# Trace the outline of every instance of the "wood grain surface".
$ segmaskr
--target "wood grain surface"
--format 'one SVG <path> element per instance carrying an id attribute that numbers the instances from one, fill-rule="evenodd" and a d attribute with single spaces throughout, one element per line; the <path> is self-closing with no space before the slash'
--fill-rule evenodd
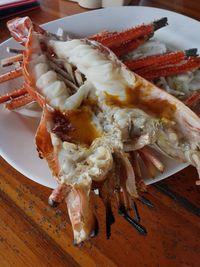
<path id="1" fill-rule="evenodd" d="M 154 208 L 150 208 L 138 201 L 138 206 L 141 218 L 141 222 L 147 229 L 148 233 L 145 237 L 141 235 L 118 214 L 114 207 L 115 223 L 112 227 L 112 234 L 110 239 L 106 240 L 105 217 L 104 207 L 97 196 L 93 196 L 100 227 L 99 235 L 79 247 L 73 245 L 73 236 L 65 204 L 53 209 L 47 203 L 51 190 L 28 179 L 15 170 L 1 158 L 0 163 L 0 267 L 61 267 L 67 266 L 71 267 L 78 266 L 91 267 L 96 266 L 101 267 L 128 266 L 133 267 L 199 267 L 200 241 L 200 189 L 194 184 L 197 177 L 196 169 L 189 167 L 177 174 L 164 181 L 148 187 L 148 193 L 144 195 L 154 204 Z M 64 16 L 87 11 L 76 4 L 68 1 L 48 0 L 40 0 L 41 8 L 32 12 L 23 14 L 30 16 L 36 23 L 44 23 Z M 198 0 L 179 0 L 175 1 L 155 0 L 145 1 L 132 1 L 133 4 L 158 7 L 176 11 L 200 20 L 200 4 Z M 9 35 L 5 25 L 7 21 L 0 21 L 0 41 L 7 39 Z"/>

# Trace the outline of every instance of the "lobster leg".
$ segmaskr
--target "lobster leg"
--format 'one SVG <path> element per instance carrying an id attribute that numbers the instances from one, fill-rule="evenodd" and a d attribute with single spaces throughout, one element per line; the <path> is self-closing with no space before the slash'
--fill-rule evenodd
<path id="1" fill-rule="evenodd" d="M 6 82 L 6 81 L 17 78 L 18 77 L 22 76 L 22 68 L 20 67 L 7 73 L 1 75 L 0 78 L 0 83 Z"/>
<path id="2" fill-rule="evenodd" d="M 197 50 L 198 49 L 188 49 L 190 50 L 183 51 L 179 51 L 171 52 L 159 55 L 155 55 L 149 56 L 134 60 L 128 60 L 124 61 L 124 63 L 129 69 L 134 70 L 145 68 L 149 66 L 151 66 L 151 70 L 152 69 L 156 66 L 163 66 L 169 64 L 176 64 L 180 62 L 190 56 L 196 56 Z"/>
<path id="3" fill-rule="evenodd" d="M 129 41 L 133 39 L 136 39 L 141 37 L 147 35 L 154 33 L 154 31 L 162 27 L 167 25 L 167 18 L 162 18 L 162 19 L 146 25 L 144 24 L 134 27 L 125 31 L 119 32 L 110 36 L 104 37 L 101 41 L 101 43 L 105 46 L 109 47 L 109 48 L 113 46 L 121 45 L 121 43 Z"/>
<path id="4" fill-rule="evenodd" d="M 21 88 L 16 90 L 12 92 L 7 94 L 8 95 L 0 96 L 0 104 L 3 103 L 4 103 L 13 99 L 13 98 L 17 98 L 26 94 L 27 94 L 27 89 L 26 91 L 25 87 L 23 87 Z"/>
<path id="5" fill-rule="evenodd" d="M 69 186 L 68 186 L 65 184 L 59 184 L 57 188 L 54 189 L 49 197 L 48 202 L 49 205 L 53 207 L 55 207 L 64 200 L 69 190 Z"/>
<path id="6" fill-rule="evenodd" d="M 164 170 L 164 166 L 162 162 L 158 159 L 153 152 L 153 150 L 147 147 L 144 147 L 140 149 L 139 152 L 143 154 L 156 168 L 157 169 L 161 172 L 165 171 Z"/>
<path id="7" fill-rule="evenodd" d="M 24 95 L 18 98 L 14 99 L 13 99 L 8 103 L 6 103 L 6 108 L 10 110 L 14 110 L 18 108 L 22 107 L 34 101 L 34 100 L 31 95 L 27 94 Z"/>
<path id="8" fill-rule="evenodd" d="M 4 67 L 9 66 L 13 64 L 23 60 L 23 56 L 22 54 L 18 54 L 18 55 L 8 58 L 1 60 L 1 66 Z"/>
<path id="9" fill-rule="evenodd" d="M 74 244 L 79 244 L 84 241 L 88 238 L 95 235 L 97 226 L 97 221 L 92 211 L 89 199 L 90 189 L 90 185 L 82 186 L 77 185 L 76 187 L 71 188 L 71 190 L 68 194 L 65 200 L 67 205 L 69 215 L 72 225 L 74 236 Z"/>
<path id="10" fill-rule="evenodd" d="M 190 58 L 182 64 L 180 65 L 173 66 L 159 67 L 159 66 L 154 68 L 153 70 L 147 70 L 143 69 L 136 71 L 139 75 L 148 80 L 153 80 L 160 77 L 164 77 L 172 75 L 180 74 L 185 72 L 197 69 L 200 67 L 200 58 L 198 57 L 193 57 L 195 58 Z"/>
<path id="11" fill-rule="evenodd" d="M 111 50 L 119 57 L 123 55 L 127 54 L 137 48 L 141 45 L 145 43 L 150 37 L 152 35 L 146 35 L 143 37 L 139 37 L 141 38 L 134 39 L 126 43 L 122 43 L 119 47 L 112 47 Z"/>
<path id="12" fill-rule="evenodd" d="M 184 103 L 193 110 L 196 114 L 200 116 L 200 91 L 197 91 L 193 93 Z"/>

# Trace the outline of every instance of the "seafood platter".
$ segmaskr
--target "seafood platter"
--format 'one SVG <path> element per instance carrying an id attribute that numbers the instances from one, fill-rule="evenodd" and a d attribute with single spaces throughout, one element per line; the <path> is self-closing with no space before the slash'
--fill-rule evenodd
<path id="1" fill-rule="evenodd" d="M 144 195 L 148 189 L 147 184 L 153 182 L 169 168 L 162 159 L 167 158 L 178 166 L 172 170 L 175 172 L 187 165 L 193 165 L 200 174 L 200 59 L 197 48 L 177 49 L 169 47 L 155 36 L 166 27 L 170 27 L 170 22 L 167 17 L 162 17 L 121 30 L 104 29 L 84 36 L 78 36 L 66 30 L 64 26 L 51 32 L 36 24 L 28 16 L 8 21 L 7 25 L 11 35 L 18 44 L 6 47 L 11 56 L 1 59 L 1 74 L 0 78 L 1 88 L 6 84 L 13 85 L 5 94 L 1 92 L 0 100 L 1 106 L 1 124 L 7 125 L 6 120 L 12 113 L 21 118 L 29 117 L 36 122 L 35 139 L 35 154 L 48 163 L 49 180 L 53 177 L 57 184 L 49 198 L 48 202 L 53 208 L 62 202 L 66 202 L 74 236 L 74 243 L 79 244 L 93 236 L 97 233 L 98 224 L 91 199 L 94 190 L 104 202 L 106 215 L 107 235 L 109 239 L 112 224 L 114 220 L 112 209 L 113 200 L 117 204 L 120 214 L 142 234 L 146 234 L 148 230 L 138 221 L 137 201 L 142 201 L 148 205 L 152 205 Z M 133 208 L 135 212 L 134 218 L 129 213 Z M 3 148 L 1 154 L 5 155 Z M 27 132 L 32 131 L 27 127 Z M 195 184 L 200 185 L 199 180 Z"/>

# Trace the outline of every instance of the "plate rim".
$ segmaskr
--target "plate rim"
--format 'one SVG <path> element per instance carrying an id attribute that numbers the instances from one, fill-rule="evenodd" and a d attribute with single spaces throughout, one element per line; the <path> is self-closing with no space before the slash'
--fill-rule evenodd
<path id="1" fill-rule="evenodd" d="M 175 16 L 180 16 L 184 19 L 188 20 L 188 19 L 192 22 L 196 23 L 200 23 L 198 20 L 186 15 L 173 11 L 166 9 L 154 7 L 142 6 L 122 6 L 118 7 L 109 7 L 101 9 L 90 10 L 85 12 L 80 13 L 62 17 L 45 23 L 41 24 L 40 25 L 45 28 L 47 26 L 56 23 L 60 21 L 64 21 L 68 19 L 73 18 L 75 19 L 82 16 L 86 16 L 89 14 L 94 13 L 92 14 L 106 12 L 107 10 L 112 11 L 121 9 L 125 10 L 126 9 L 133 9 L 144 10 L 148 11 L 149 10 L 153 11 L 154 10 L 158 11 L 162 13 L 163 11 L 167 13 L 171 14 Z M 0 156 L 9 164 L 15 169 L 27 178 L 37 183 L 46 187 L 52 188 L 52 186 L 47 184 L 39 179 L 34 178 L 34 177 L 31 173 L 30 174 L 28 169 L 24 169 L 8 157 L 10 156 L 3 152 L 1 148 L 0 149 Z M 159 179 L 146 179 L 145 182 L 148 185 L 170 177 L 170 176 L 175 174 L 186 167 L 190 165 L 186 163 L 179 163 L 176 168 L 178 170 L 175 172 L 169 171 L 168 170 L 169 174 L 167 177 Z M 11 37 L 4 41 L 0 44 L 0 48 L 5 45 L 13 39 L 13 37 Z M 51 180 L 53 180 L 52 174 L 51 176 Z"/>

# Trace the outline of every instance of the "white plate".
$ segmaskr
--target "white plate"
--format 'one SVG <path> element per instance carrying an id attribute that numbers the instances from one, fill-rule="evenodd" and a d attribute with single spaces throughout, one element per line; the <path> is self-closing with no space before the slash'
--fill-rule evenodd
<path id="1" fill-rule="evenodd" d="M 186 49 L 191 48 L 199 48 L 200 44 L 200 35 L 198 35 L 200 23 L 195 20 L 179 14 L 165 10 L 153 8 L 131 6 L 133 7 L 120 7 L 97 10 L 67 17 L 45 24 L 44 28 L 51 32 L 56 32 L 57 28 L 61 27 L 65 30 L 77 36 L 86 36 L 104 30 L 122 30 L 141 23 L 147 23 L 165 16 L 167 17 L 170 25 L 156 32 L 156 37 L 172 48 Z M 0 154 L 7 162 L 20 172 L 32 180 L 43 185 L 53 188 L 56 186 L 56 182 L 52 179 L 45 160 L 39 159 L 35 146 L 34 139 L 34 135 L 38 123 L 37 119 L 25 117 L 17 113 L 5 110 L 1 104 L 0 109 Z M 162 156 L 164 162 L 166 166 L 166 171 L 162 174 L 153 179 L 146 180 L 148 184 L 165 178 L 173 174 L 186 167 L 186 164 L 182 164 L 166 158 Z M 0 58 L 4 58 L 8 56 L 6 51 L 6 47 L 19 47 L 14 40 L 10 39 L 0 45 Z M 3 93 L 17 87 L 17 81 L 10 81 L 0 85 L 0 92 Z M 0 73 L 3 73 L 2 69 L 0 69 Z"/>

